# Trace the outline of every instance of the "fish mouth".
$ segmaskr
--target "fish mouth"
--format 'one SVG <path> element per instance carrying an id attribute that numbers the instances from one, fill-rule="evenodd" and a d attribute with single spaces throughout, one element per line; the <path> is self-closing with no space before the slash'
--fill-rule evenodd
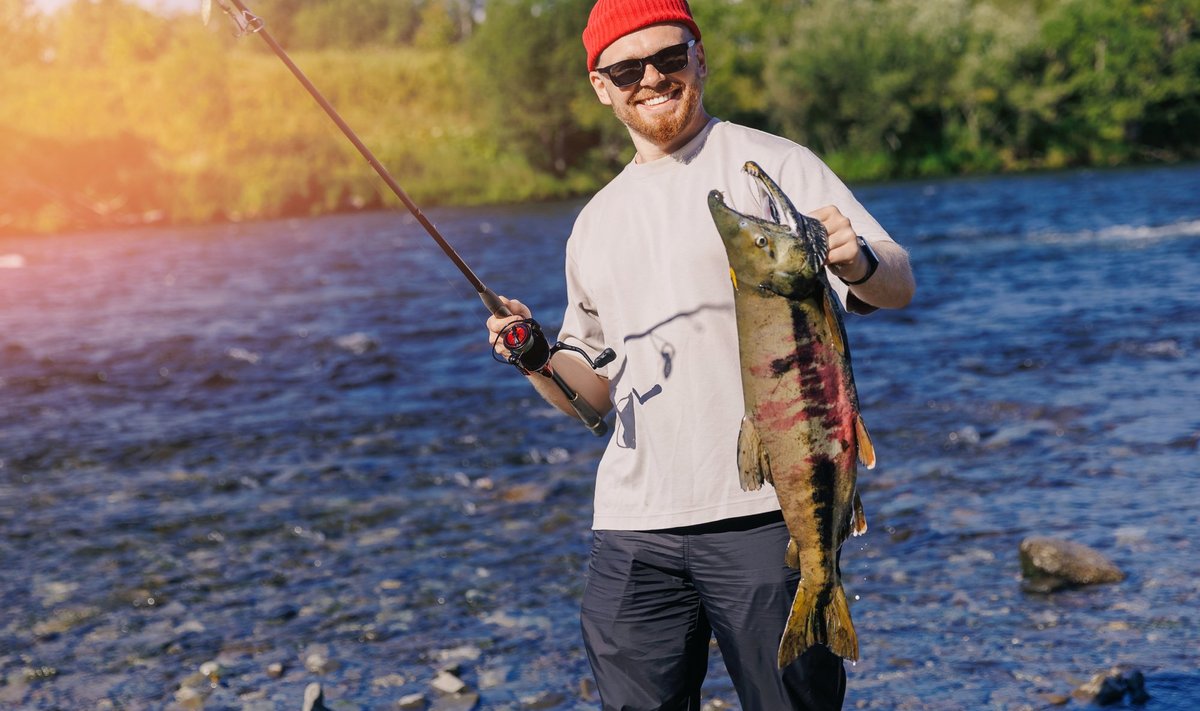
<path id="1" fill-rule="evenodd" d="M 824 268 L 828 255 L 827 231 L 820 222 L 799 212 L 780 186 L 754 161 L 748 161 L 743 166 L 742 170 L 750 179 L 757 189 L 761 190 L 767 199 L 768 208 L 775 223 L 789 228 L 802 242 L 806 243 L 809 265 L 813 272 L 819 272 Z"/>

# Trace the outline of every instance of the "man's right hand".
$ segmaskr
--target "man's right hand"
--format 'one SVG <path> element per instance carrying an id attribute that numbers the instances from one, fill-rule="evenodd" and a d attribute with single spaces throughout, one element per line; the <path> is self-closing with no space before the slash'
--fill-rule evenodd
<path id="1" fill-rule="evenodd" d="M 489 333 L 489 344 L 500 357 L 507 360 L 510 354 L 500 335 L 504 328 L 515 321 L 532 318 L 529 308 L 515 299 L 511 300 L 500 295 L 501 302 L 508 308 L 512 315 L 505 317 L 490 316 L 486 323 Z"/>

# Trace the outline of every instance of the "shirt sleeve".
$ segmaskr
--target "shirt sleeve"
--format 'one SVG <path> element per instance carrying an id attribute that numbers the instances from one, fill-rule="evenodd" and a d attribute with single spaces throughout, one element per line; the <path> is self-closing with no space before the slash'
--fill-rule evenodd
<path id="1" fill-rule="evenodd" d="M 797 209 L 806 214 L 826 205 L 836 206 L 849 220 L 856 233 L 869 242 L 894 241 L 888 233 L 858 200 L 840 178 L 818 157 L 810 149 L 800 146 L 786 175 L 797 182 L 793 186 L 783 185 L 785 192 L 791 190 L 803 199 L 796 204 Z M 846 284 L 831 271 L 827 269 L 827 278 L 847 311 L 865 315 L 878 309 L 853 295 Z"/>
<path id="2" fill-rule="evenodd" d="M 599 314 L 583 283 L 579 267 L 569 250 L 567 250 L 565 274 L 566 278 L 567 303 L 559 336 L 561 342 L 582 349 L 593 361 L 605 347 L 604 335 L 599 318 Z M 603 366 L 595 372 L 607 378 L 607 368 Z"/>

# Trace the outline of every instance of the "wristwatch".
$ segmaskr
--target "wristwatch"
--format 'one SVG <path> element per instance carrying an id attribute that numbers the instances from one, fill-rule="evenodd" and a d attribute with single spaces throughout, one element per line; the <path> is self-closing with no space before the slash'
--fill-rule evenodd
<path id="1" fill-rule="evenodd" d="M 876 271 L 879 265 L 879 258 L 867 240 L 860 235 L 857 238 L 857 242 L 861 250 L 865 255 L 868 261 L 868 267 L 864 276 L 857 280 L 853 281 L 843 280 L 847 285 L 860 285 L 864 283 L 872 277 Z"/>

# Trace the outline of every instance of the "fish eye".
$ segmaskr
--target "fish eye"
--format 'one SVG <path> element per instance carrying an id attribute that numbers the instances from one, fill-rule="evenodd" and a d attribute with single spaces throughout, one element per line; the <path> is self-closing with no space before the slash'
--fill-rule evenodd
<path id="1" fill-rule="evenodd" d="M 762 235 L 755 236 L 754 242 L 756 246 L 760 248 L 764 248 L 768 246 L 768 241 L 766 237 Z"/>

